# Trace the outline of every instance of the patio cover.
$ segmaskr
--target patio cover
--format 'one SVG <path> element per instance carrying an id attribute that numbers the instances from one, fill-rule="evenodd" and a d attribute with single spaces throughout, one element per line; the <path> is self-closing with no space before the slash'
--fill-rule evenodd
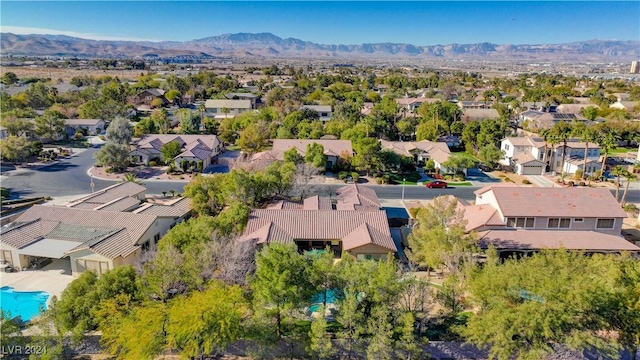
<path id="1" fill-rule="evenodd" d="M 51 239 L 43 239 L 38 241 L 19 250 L 18 253 L 24 255 L 59 259 L 66 256 L 66 252 L 80 245 L 81 243 L 74 241 Z"/>

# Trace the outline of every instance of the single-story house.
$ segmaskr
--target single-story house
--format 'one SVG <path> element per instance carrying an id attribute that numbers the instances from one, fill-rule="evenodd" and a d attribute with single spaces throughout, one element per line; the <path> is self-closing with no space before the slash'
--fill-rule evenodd
<path id="1" fill-rule="evenodd" d="M 193 135 L 161 134 L 148 134 L 139 139 L 134 146 L 136 147 L 129 154 L 133 162 L 148 165 L 152 159 L 157 158 L 165 162 L 161 150 L 164 145 L 175 140 L 181 147 L 181 152 L 173 159 L 179 169 L 183 160 L 192 161 L 203 161 L 203 169 L 211 164 L 217 162 L 217 157 L 224 149 L 223 145 L 216 135 Z"/>
<path id="2" fill-rule="evenodd" d="M 228 93 L 226 94 L 226 98 L 232 100 L 249 100 L 251 103 L 251 108 L 254 109 L 256 108 L 256 105 L 259 98 L 258 95 L 251 93 L 238 93 L 234 92 L 232 93 Z"/>
<path id="3" fill-rule="evenodd" d="M 142 91 L 133 97 L 129 98 L 129 103 L 133 104 L 136 108 L 140 108 L 146 110 L 151 109 L 151 105 L 154 100 L 159 98 L 162 103 L 162 106 L 166 106 L 169 102 L 165 97 L 165 90 L 161 89 L 147 89 Z"/>
<path id="4" fill-rule="evenodd" d="M 18 269 L 25 270 L 44 260 L 68 258 L 70 262 L 72 275 L 76 276 L 89 269 L 101 274 L 118 266 L 134 264 L 142 251 L 152 249 L 164 234 L 178 222 L 182 221 L 191 212 L 189 198 L 177 198 L 182 204 L 172 206 L 147 204 L 158 208 L 150 209 L 139 213 L 114 211 L 83 209 L 61 206 L 35 205 L 26 211 L 12 223 L 2 228 L 1 233 L 0 248 L 3 261 Z M 163 216 L 163 212 L 170 213 Z"/>
<path id="5" fill-rule="evenodd" d="M 210 99 L 205 101 L 205 107 L 207 112 L 214 114 L 215 119 L 222 119 L 230 117 L 234 117 L 240 114 L 250 110 L 254 107 L 251 100 L 240 100 L 228 99 L 224 100 L 214 99 Z"/>
<path id="6" fill-rule="evenodd" d="M 344 251 L 360 260 L 371 259 L 383 259 L 396 253 L 397 249 L 390 232 L 386 212 L 380 209 L 380 205 L 374 190 L 355 184 L 337 190 L 337 199 L 333 200 L 327 197 L 315 196 L 306 199 L 301 203 L 281 201 L 264 209 L 255 209 L 251 211 L 247 226 L 239 241 L 255 241 L 259 244 L 280 243 L 295 243 L 300 251 L 324 250 L 328 245 L 338 259 Z"/>
<path id="7" fill-rule="evenodd" d="M 273 146 L 271 151 L 274 157 L 279 160 L 284 160 L 284 153 L 294 147 L 300 155 L 305 157 L 308 145 L 315 143 L 322 145 L 324 149 L 324 153 L 327 157 L 327 169 L 329 169 L 337 163 L 339 158 L 344 155 L 353 156 L 353 148 L 350 140 L 309 140 L 287 139 L 273 139 Z"/>
<path id="8" fill-rule="evenodd" d="M 69 135 L 72 136 L 81 129 L 86 129 L 89 136 L 90 135 L 97 135 L 101 134 L 106 130 L 105 121 L 101 119 L 65 119 L 65 126 L 73 132 Z"/>
<path id="9" fill-rule="evenodd" d="M 465 124 L 471 121 L 483 121 L 489 119 L 499 119 L 499 114 L 496 109 L 476 108 L 469 108 L 471 109 L 463 108 L 462 120 Z"/>
<path id="10" fill-rule="evenodd" d="M 319 120 L 323 122 L 325 122 L 331 120 L 332 116 L 332 107 L 329 105 L 304 105 L 300 108 L 303 109 L 307 109 L 312 110 L 318 113 Z"/>

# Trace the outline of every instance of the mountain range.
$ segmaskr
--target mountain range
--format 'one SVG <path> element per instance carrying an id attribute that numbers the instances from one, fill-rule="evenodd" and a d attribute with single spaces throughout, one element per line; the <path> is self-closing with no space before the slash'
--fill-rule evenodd
<path id="1" fill-rule="evenodd" d="M 281 38 L 270 33 L 246 33 L 226 34 L 182 42 L 172 41 L 153 42 L 143 41 L 120 41 L 92 40 L 60 35 L 19 35 L 3 32 L 0 36 L 0 50 L 2 54 L 25 55 L 85 56 L 90 57 L 134 57 L 147 56 L 170 57 L 181 56 L 210 57 L 280 58 L 354 60 L 377 59 L 410 59 L 419 60 L 437 59 L 522 60 L 575 61 L 626 61 L 640 59 L 640 41 L 593 40 L 561 44 L 496 44 L 488 43 L 433 45 L 423 46 L 401 43 L 374 43 L 355 45 L 334 45 L 320 44 L 293 38 Z"/>

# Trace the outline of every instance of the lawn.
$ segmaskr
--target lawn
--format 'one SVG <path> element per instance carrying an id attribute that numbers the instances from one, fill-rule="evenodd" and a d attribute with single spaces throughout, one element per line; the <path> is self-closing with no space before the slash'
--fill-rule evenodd
<path id="1" fill-rule="evenodd" d="M 421 179 L 421 175 L 416 171 L 414 171 L 408 174 L 388 173 L 384 174 L 389 177 L 389 183 L 396 184 L 412 185 L 416 185 L 417 181 Z"/>
<path id="2" fill-rule="evenodd" d="M 618 147 L 614 149 L 610 149 L 609 154 L 624 154 L 629 152 L 633 152 L 637 151 L 637 148 L 632 148 Z M 603 154 L 602 151 L 601 154 Z"/>

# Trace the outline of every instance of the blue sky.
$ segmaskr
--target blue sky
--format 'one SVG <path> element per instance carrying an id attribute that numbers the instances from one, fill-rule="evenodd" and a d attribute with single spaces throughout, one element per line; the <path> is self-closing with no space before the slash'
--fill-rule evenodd
<path id="1" fill-rule="evenodd" d="M 293 1 L 276 2 L 260 1 L 215 2 L 211 1 L 153 1 L 131 2 L 69 1 L 57 2 L 5 1 L 1 2 L 0 28 L 1 32 L 52 34 L 60 34 L 97 39 L 147 40 L 158 41 L 163 40 L 184 41 L 228 33 L 247 32 L 270 32 L 283 38 L 291 37 L 324 44 L 356 44 L 386 42 L 407 43 L 418 45 L 489 42 L 500 44 L 522 44 L 559 43 L 597 39 L 640 40 L 640 1 L 519 1 L 425 1 L 392 2 L 380 1 L 331 2 Z"/>

